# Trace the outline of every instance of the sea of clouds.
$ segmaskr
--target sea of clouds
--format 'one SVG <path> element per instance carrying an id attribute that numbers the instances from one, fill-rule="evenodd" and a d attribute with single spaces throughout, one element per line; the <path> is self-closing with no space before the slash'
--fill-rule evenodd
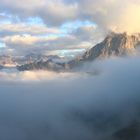
<path id="1" fill-rule="evenodd" d="M 112 139 L 113 134 L 119 130 L 128 126 L 134 122 L 139 122 L 140 112 L 139 113 L 140 105 L 140 69 L 139 56 L 132 57 L 114 58 L 85 63 L 82 67 L 76 70 L 75 72 L 59 73 L 43 71 L 11 72 L 13 73 L 0 72 L 0 139 L 3 140 L 73 140 L 97 140 Z"/>

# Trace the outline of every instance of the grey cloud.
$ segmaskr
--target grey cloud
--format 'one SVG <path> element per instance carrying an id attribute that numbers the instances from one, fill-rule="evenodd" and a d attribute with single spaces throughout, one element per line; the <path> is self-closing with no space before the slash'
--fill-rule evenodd
<path id="1" fill-rule="evenodd" d="M 48 43 L 50 40 L 54 40 L 58 37 L 42 37 L 27 35 L 14 35 L 12 36 L 8 36 L 1 38 L 0 37 L 0 41 L 4 43 L 6 46 L 5 50 L 8 49 L 13 49 L 13 52 L 11 53 L 14 53 L 14 50 L 20 54 L 24 54 L 29 51 L 32 51 L 36 49 L 37 50 L 41 50 L 45 48 L 47 51 Z"/>
<path id="2" fill-rule="evenodd" d="M 139 23 L 140 19 L 138 14 L 140 13 L 140 4 L 138 0 L 124 0 L 123 2 L 120 0 L 71 0 L 73 1 L 65 0 L 51 0 L 53 1 L 45 0 L 40 0 L 42 1 L 37 0 L 33 1 L 33 0 L 28 1 L 26 0 L 22 1 L 14 0 L 1 0 L 1 4 L 0 7 L 1 11 L 9 11 L 9 12 L 19 16 L 21 18 L 34 17 L 38 16 L 42 18 L 46 24 L 53 25 L 62 25 L 64 22 L 68 21 L 72 21 L 76 19 L 83 20 L 88 20 L 92 21 L 96 23 L 102 28 L 107 30 L 111 30 L 120 32 L 124 32 L 125 31 L 131 33 L 138 32 L 140 31 L 140 27 L 138 23 Z M 131 18 L 131 23 L 130 20 L 130 16 Z"/>
<path id="3" fill-rule="evenodd" d="M 2 140 L 12 140 L 10 139 L 19 140 L 17 139 L 26 140 L 28 139 L 33 140 L 43 139 L 56 140 L 54 139 L 61 140 L 78 140 L 76 139 L 85 140 L 101 140 L 104 138 L 113 140 L 112 135 L 119 130 L 128 126 L 134 122 L 139 122 L 139 110 L 140 106 L 139 101 L 140 100 L 139 96 L 140 89 L 139 85 L 140 81 L 140 77 L 139 73 L 140 69 L 139 57 L 134 57 L 130 58 L 113 58 L 109 60 L 102 61 L 86 64 L 83 69 L 72 75 L 68 73 L 65 76 L 61 73 L 44 74 L 40 72 L 24 73 L 19 73 L 13 74 L 14 80 L 8 80 L 6 74 L 2 73 L 5 80 L 1 79 L 0 86 L 1 90 L 0 99 L 0 113 L 2 114 L 0 117 L 0 135 Z M 97 70 L 101 71 L 97 75 L 92 73 Z M 34 81 L 27 80 L 28 78 Z"/>
<path id="4" fill-rule="evenodd" d="M 55 49 L 60 48 L 60 49 L 67 48 L 89 48 L 100 42 L 104 38 L 106 34 L 105 32 L 101 30 L 97 27 L 90 25 L 86 26 L 84 26 L 77 28 L 79 29 L 73 30 L 73 31 L 69 33 L 69 35 L 62 37 L 57 38 L 54 42 L 53 40 L 49 42 L 50 46 L 52 46 L 52 48 L 57 48 Z"/>
<path id="5" fill-rule="evenodd" d="M 62 2 L 64 1 L 60 0 L 51 0 L 53 1 L 45 0 L 33 0 L 27 1 L 29 0 L 20 1 L 20 2 L 17 0 L 1 0 L 1 5 L 0 7 L 1 11 L 6 11 L 10 13 L 12 13 L 19 16 L 21 18 L 25 18 L 38 16 L 42 18 L 47 24 L 54 25 L 59 25 L 63 23 L 68 20 L 68 21 L 76 18 L 77 5 L 76 4 L 68 5 Z"/>
<path id="6" fill-rule="evenodd" d="M 96 27 L 92 26 L 83 26 L 79 28 L 75 31 L 74 32 L 75 36 L 80 38 L 82 40 L 87 40 L 92 39 L 92 35 L 93 37 L 95 32 Z"/>
<path id="7" fill-rule="evenodd" d="M 86 26 L 79 27 L 77 30 L 75 30 L 71 33 L 82 42 L 82 41 L 89 42 L 93 45 L 92 46 L 98 43 L 103 39 L 104 39 L 104 38 L 107 33 L 108 32 L 105 32 L 98 27 L 96 27 L 93 25 L 88 26 L 90 25 Z"/>
<path id="8" fill-rule="evenodd" d="M 17 30 L 22 33 L 18 35 L 19 34 L 17 34 L 9 36 L 4 36 L 0 38 L 0 41 L 4 43 L 5 43 L 6 47 L 10 49 L 14 49 L 17 52 L 21 53 L 25 53 L 29 51 L 33 51 L 36 50 L 37 52 L 41 52 L 45 50 L 65 49 L 78 48 L 87 48 L 91 47 L 99 42 L 103 39 L 105 35 L 104 32 L 103 32 L 96 27 L 96 28 L 92 26 L 84 26 L 77 29 L 64 36 L 55 36 L 58 34 L 54 34 L 54 36 L 50 36 L 46 37 L 44 36 L 40 37 L 36 35 L 22 35 L 23 30 L 22 29 L 15 26 L 16 27 L 10 30 L 14 30 L 13 31 Z M 51 32 L 55 32 L 55 30 L 54 30 L 50 28 Z M 29 30 L 32 32 L 34 32 L 35 31 Z M 25 28 L 26 29 L 25 31 L 29 29 L 27 28 L 28 29 Z"/>
<path id="9" fill-rule="evenodd" d="M 46 35 L 55 34 L 59 34 L 62 32 L 57 28 L 48 28 L 47 26 L 43 25 L 29 25 L 25 23 L 3 23 L 1 24 L 0 25 L 0 35 L 1 37 L 5 36 L 14 35 L 20 35 L 24 34 L 35 35 Z"/>

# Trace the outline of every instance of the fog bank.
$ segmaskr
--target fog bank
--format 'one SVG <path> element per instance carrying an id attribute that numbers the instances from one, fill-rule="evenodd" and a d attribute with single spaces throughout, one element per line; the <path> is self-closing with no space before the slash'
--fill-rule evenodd
<path id="1" fill-rule="evenodd" d="M 73 140 L 81 139 L 79 140 L 106 140 L 113 139 L 113 134 L 119 130 L 128 126 L 134 122 L 139 122 L 140 112 L 139 113 L 140 105 L 140 68 L 139 57 L 131 57 L 127 58 L 117 58 L 107 59 L 103 61 L 97 61 L 92 63 L 88 63 L 83 66 L 82 70 L 72 73 L 48 73 L 48 75 L 44 72 L 35 72 L 13 73 L 14 78 L 9 76 L 11 74 L 1 73 L 2 77 L 0 81 L 0 139 L 3 140 Z"/>

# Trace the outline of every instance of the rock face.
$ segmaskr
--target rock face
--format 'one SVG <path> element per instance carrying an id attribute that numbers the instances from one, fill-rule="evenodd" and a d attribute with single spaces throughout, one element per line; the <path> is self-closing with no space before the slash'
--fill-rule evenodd
<path id="1" fill-rule="evenodd" d="M 120 34 L 112 33 L 106 37 L 103 42 L 100 43 L 95 46 L 89 50 L 84 54 L 83 59 L 95 59 L 99 57 L 107 57 L 112 55 L 119 56 L 132 53 L 135 49 L 136 45 L 140 43 L 140 34 L 130 35 L 125 34 L 127 33 Z"/>
<path id="2" fill-rule="evenodd" d="M 68 70 L 75 66 L 76 65 L 76 61 L 74 60 L 72 60 L 68 62 L 64 62 L 60 63 L 61 62 L 55 62 L 51 60 L 46 60 L 48 61 L 39 61 L 25 64 L 18 66 L 17 67 L 18 70 L 21 71 L 36 70 L 46 70 L 57 71 Z"/>
<path id="3" fill-rule="evenodd" d="M 52 70 L 57 71 L 63 68 L 64 67 L 63 64 L 57 64 L 50 60 L 46 60 L 48 61 L 37 61 L 21 65 L 22 66 L 17 66 L 17 69 L 20 71 L 34 70 L 38 70 L 42 69 L 43 70 L 47 69 L 48 70 Z"/>

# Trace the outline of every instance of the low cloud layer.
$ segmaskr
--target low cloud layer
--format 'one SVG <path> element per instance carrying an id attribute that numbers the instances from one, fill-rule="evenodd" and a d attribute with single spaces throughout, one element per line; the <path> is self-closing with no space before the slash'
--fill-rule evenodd
<path id="1" fill-rule="evenodd" d="M 139 122 L 139 110 L 140 106 L 139 102 L 140 96 L 139 94 L 140 90 L 139 85 L 140 81 L 140 77 L 139 73 L 140 69 L 139 57 L 133 57 L 131 58 L 113 58 L 109 60 L 99 61 L 92 63 L 88 63 L 84 65 L 81 71 L 70 73 L 57 73 L 33 72 L 14 73 L 14 78 L 8 74 L 1 73 L 0 96 L 0 134 L 1 140 L 12 140 L 10 139 L 19 140 L 38 140 L 38 139 L 42 140 L 46 139 L 53 140 L 55 139 L 60 140 L 78 140 L 76 139 L 85 140 L 90 140 L 97 139 L 95 140 L 109 139 L 113 140 L 112 135 L 120 129 L 127 127 L 135 122 Z M 31 82 L 32 80 L 37 82 Z"/>

